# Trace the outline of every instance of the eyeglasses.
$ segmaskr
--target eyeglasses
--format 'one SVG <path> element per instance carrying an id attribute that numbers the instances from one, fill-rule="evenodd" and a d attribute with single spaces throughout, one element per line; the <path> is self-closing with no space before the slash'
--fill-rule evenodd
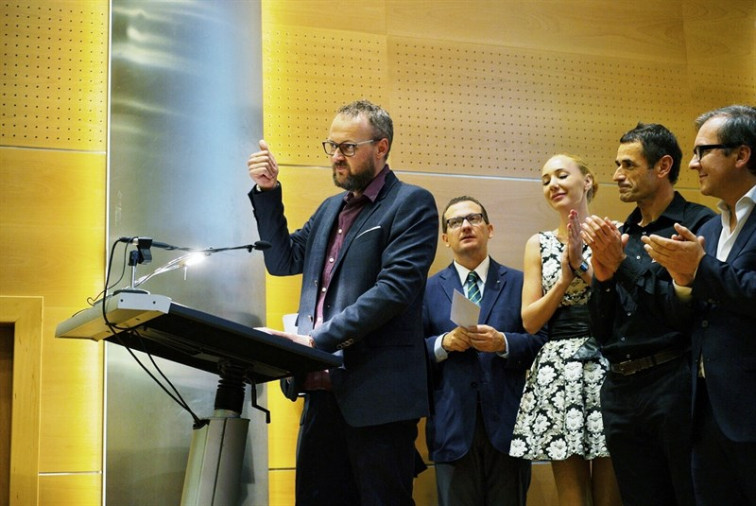
<path id="1" fill-rule="evenodd" d="M 474 213 L 469 215 L 450 218 L 446 220 L 447 228 L 452 229 L 456 229 L 462 226 L 465 219 L 470 225 L 475 226 L 483 223 L 483 213 Z"/>
<path id="2" fill-rule="evenodd" d="M 371 143 L 377 142 L 378 139 L 372 139 L 355 143 L 346 142 L 338 143 L 328 140 L 322 142 L 325 153 L 330 156 L 333 156 L 337 148 L 343 156 L 348 157 L 354 156 L 356 152 L 356 148 L 361 145 Z"/>
<path id="3" fill-rule="evenodd" d="M 708 145 L 703 145 L 695 146 L 693 150 L 693 155 L 696 160 L 700 161 L 705 154 L 709 151 L 715 149 L 730 149 L 739 146 L 739 144 L 710 144 Z"/>

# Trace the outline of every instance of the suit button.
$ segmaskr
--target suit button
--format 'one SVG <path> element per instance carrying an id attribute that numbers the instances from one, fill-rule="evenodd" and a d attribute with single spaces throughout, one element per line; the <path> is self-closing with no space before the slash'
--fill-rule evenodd
<path id="1" fill-rule="evenodd" d="M 709 322 L 707 320 L 703 320 L 701 323 L 702 328 L 707 328 L 709 326 Z"/>
<path id="2" fill-rule="evenodd" d="M 472 388 L 476 388 L 478 387 L 478 383 L 476 382 L 471 382 L 471 386 Z"/>

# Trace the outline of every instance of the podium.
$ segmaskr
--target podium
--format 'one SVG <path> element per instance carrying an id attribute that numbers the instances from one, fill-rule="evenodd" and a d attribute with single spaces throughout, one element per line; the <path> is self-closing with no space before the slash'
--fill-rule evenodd
<path id="1" fill-rule="evenodd" d="M 194 427 L 180 506 L 226 506 L 235 503 L 238 489 L 249 420 L 241 418 L 246 384 L 254 385 L 298 374 L 339 366 L 342 361 L 339 357 L 173 302 L 167 296 L 124 291 L 115 294 L 59 324 L 56 329 L 56 337 L 104 340 L 201 370 L 219 375 L 213 417 L 202 420 L 202 424 Z"/>

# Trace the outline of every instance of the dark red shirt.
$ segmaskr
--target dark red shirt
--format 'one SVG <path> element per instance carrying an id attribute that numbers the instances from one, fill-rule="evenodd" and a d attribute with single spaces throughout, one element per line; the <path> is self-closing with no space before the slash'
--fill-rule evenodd
<path id="1" fill-rule="evenodd" d="M 389 170 L 388 164 L 384 167 L 368 185 L 360 196 L 356 197 L 353 192 L 348 192 L 344 198 L 344 203 L 338 217 L 337 226 L 332 229 L 329 241 L 326 258 L 322 271 L 318 301 L 316 307 L 316 319 L 313 328 L 319 327 L 323 322 L 323 310 L 325 298 L 332 278 L 333 268 L 343 245 L 346 236 L 362 210 L 368 202 L 374 202 L 384 185 L 386 176 Z M 330 389 L 330 378 L 325 370 L 308 374 L 304 386 L 304 390 Z"/>

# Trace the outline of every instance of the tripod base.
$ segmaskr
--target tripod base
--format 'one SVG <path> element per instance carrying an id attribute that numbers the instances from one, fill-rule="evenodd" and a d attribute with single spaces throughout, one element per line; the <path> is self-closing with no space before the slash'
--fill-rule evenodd
<path id="1" fill-rule="evenodd" d="M 210 418 L 209 423 L 193 431 L 181 502 L 181 506 L 227 506 L 236 504 L 240 481 L 249 420 L 237 417 Z"/>

